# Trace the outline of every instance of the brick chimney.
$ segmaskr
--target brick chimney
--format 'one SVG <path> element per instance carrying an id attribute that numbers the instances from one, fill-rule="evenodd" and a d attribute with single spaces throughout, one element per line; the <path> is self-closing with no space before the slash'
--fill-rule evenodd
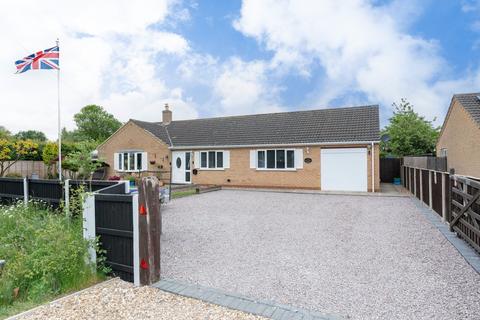
<path id="1" fill-rule="evenodd" d="M 162 115 L 162 123 L 165 125 L 167 125 L 171 123 L 172 121 L 172 111 L 170 110 L 169 109 L 168 103 L 166 103 L 165 106 L 165 110 L 163 110 Z"/>

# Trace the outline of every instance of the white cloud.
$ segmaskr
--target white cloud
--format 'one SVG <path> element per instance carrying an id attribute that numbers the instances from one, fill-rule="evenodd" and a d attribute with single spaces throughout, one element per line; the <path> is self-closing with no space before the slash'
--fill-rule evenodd
<path id="1" fill-rule="evenodd" d="M 317 90 L 316 102 L 326 104 L 346 92 L 365 94 L 369 102 L 390 106 L 392 102 L 404 97 L 413 102 L 419 112 L 429 117 L 442 116 L 458 83 L 468 83 L 473 81 L 443 80 L 449 69 L 447 64 L 440 55 L 438 44 L 434 41 L 410 35 L 406 31 L 410 23 L 404 21 L 409 18 L 416 6 L 414 1 L 397 1 L 381 6 L 375 6 L 371 0 L 349 0 L 339 1 L 333 0 L 317 1 L 299 0 L 295 1 L 279 0 L 268 0 L 264 1 L 244 0 L 241 11 L 241 15 L 234 23 L 235 28 L 244 34 L 254 38 L 267 49 L 274 53 L 273 65 L 287 66 L 306 76 L 310 75 L 312 64 L 319 63 L 325 71 L 326 78 Z"/>
<path id="2" fill-rule="evenodd" d="M 53 46 L 57 37 L 61 39 L 61 93 L 63 124 L 73 128 L 72 116 L 85 104 L 99 103 L 124 122 L 129 118 L 137 118 L 147 120 L 160 120 L 164 102 L 169 102 L 172 106 L 175 118 L 196 117 L 197 113 L 192 102 L 182 94 L 182 89 L 168 86 L 164 80 L 166 75 L 157 76 L 163 57 L 172 56 L 184 56 L 190 49 L 188 41 L 180 35 L 159 30 L 158 26 L 163 24 L 177 2 L 166 0 L 116 1 L 84 1 L 80 2 L 46 1 L 39 5 L 35 0 L 18 2 L 0 2 L 0 34 L 4 44 L 0 58 L 0 93 L 2 100 L 0 124 L 15 132 L 20 130 L 35 129 L 44 131 L 53 139 L 56 135 L 56 110 L 57 96 L 55 71 L 32 71 L 19 75 L 14 75 L 14 61 L 33 52 Z M 180 15 L 188 20 L 188 13 L 183 10 Z"/>
<path id="3" fill-rule="evenodd" d="M 266 75 L 269 71 L 269 67 L 264 61 L 257 61 L 245 62 L 238 58 L 234 57 L 225 63 L 221 72 L 214 82 L 214 92 L 219 102 L 219 109 L 217 109 L 217 114 L 226 114 L 230 115 L 239 114 L 249 114 L 282 111 L 276 100 L 277 93 L 279 89 L 271 82 L 269 82 Z"/>

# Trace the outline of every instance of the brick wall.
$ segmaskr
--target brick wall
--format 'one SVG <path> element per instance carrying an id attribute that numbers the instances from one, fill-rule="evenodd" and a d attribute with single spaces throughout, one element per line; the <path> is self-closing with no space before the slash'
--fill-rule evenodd
<path id="1" fill-rule="evenodd" d="M 447 148 L 447 164 L 449 168 L 454 168 L 456 174 L 476 177 L 480 178 L 480 128 L 476 122 L 472 119 L 466 110 L 462 107 L 460 103 L 454 100 L 450 113 L 437 143 L 437 156 L 441 156 L 441 148 Z"/>
<path id="2" fill-rule="evenodd" d="M 312 159 L 311 163 L 303 163 L 303 169 L 298 169 L 295 171 L 263 171 L 250 168 L 250 148 L 244 148 L 230 149 L 230 168 L 223 170 L 212 170 L 198 169 L 198 174 L 193 176 L 192 182 L 198 184 L 211 184 L 229 186 L 287 188 L 310 189 L 320 189 L 321 178 L 320 175 L 320 152 L 321 148 L 317 146 L 303 148 L 303 157 Z M 378 191 L 380 186 L 379 165 L 379 146 L 375 144 L 375 190 Z M 371 191 L 371 155 L 367 155 L 368 191 Z M 367 147 L 366 145 L 356 146 L 349 146 L 351 147 Z M 348 146 L 342 145 L 337 147 L 350 147 Z"/>
<path id="3" fill-rule="evenodd" d="M 110 165 L 108 169 L 107 176 L 111 176 L 115 175 L 122 176 L 129 175 L 129 173 L 117 172 L 114 169 L 114 153 L 124 150 L 135 149 L 147 152 L 148 164 L 148 170 L 150 171 L 142 175 L 165 175 L 165 172 L 170 172 L 170 151 L 165 143 L 148 132 L 138 126 L 132 122 L 129 122 L 113 135 L 104 143 L 98 147 L 99 157 L 101 159 Z"/>

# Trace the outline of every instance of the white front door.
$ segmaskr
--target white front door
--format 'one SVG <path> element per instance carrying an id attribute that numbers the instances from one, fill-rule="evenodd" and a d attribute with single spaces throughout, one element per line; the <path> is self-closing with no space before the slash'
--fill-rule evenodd
<path id="1" fill-rule="evenodd" d="M 181 152 L 173 151 L 172 154 L 172 183 L 191 183 L 191 152 Z"/>
<path id="2" fill-rule="evenodd" d="M 321 168 L 321 190 L 346 191 L 367 191 L 367 148 L 333 148 L 331 149 L 321 149 L 321 160 L 320 164 Z"/>

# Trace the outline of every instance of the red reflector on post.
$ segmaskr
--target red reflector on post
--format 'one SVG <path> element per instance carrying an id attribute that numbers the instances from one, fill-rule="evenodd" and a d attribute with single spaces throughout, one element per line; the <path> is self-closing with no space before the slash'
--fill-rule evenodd
<path id="1" fill-rule="evenodd" d="M 147 213 L 146 214 L 146 209 L 144 205 L 142 205 L 144 204 L 140 205 L 140 209 L 139 210 L 140 215 L 146 215 Z"/>
<path id="2" fill-rule="evenodd" d="M 149 268 L 149 266 L 147 262 L 146 263 L 145 259 L 142 259 L 140 263 L 140 268 L 145 270 Z"/>

